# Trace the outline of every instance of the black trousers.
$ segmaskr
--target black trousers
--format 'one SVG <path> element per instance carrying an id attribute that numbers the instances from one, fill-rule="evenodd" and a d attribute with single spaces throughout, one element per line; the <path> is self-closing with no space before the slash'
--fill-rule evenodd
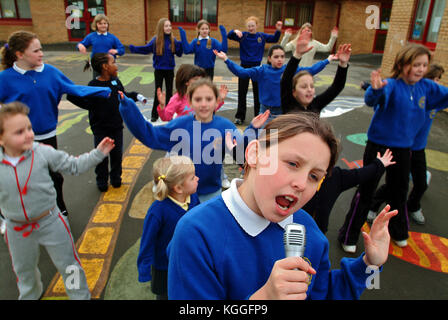
<path id="1" fill-rule="evenodd" d="M 155 69 L 154 73 L 155 79 L 155 89 L 153 106 L 152 110 L 151 117 L 157 119 L 158 117 L 157 107 L 159 104 L 157 97 L 157 88 L 161 88 L 163 92 L 163 81 L 165 81 L 166 105 L 172 96 L 173 90 L 174 70 L 169 70 Z"/>
<path id="2" fill-rule="evenodd" d="M 214 68 L 206 68 L 204 69 L 207 75 L 210 79 L 212 81 L 213 81 L 214 75 Z"/>
<path id="3" fill-rule="evenodd" d="M 54 172 L 50 170 L 49 172 L 55 188 L 57 196 L 56 201 L 57 199 L 57 204 L 59 208 L 62 213 L 65 211 L 68 212 L 68 211 L 65 204 L 63 196 L 63 185 L 64 179 L 62 175 L 58 172 Z M 35 141 L 40 143 L 49 145 L 56 149 L 58 148 L 57 145 L 57 137 L 55 136 L 53 137 L 41 140 L 35 140 Z"/>
<path id="4" fill-rule="evenodd" d="M 407 204 L 407 210 L 411 212 L 418 211 L 421 207 L 421 200 L 424 194 L 428 187 L 427 182 L 427 167 L 426 160 L 425 149 L 421 149 L 423 150 L 411 151 L 411 157 L 410 170 L 412 178 L 413 183 L 413 187 L 408 197 Z M 381 205 L 386 201 L 387 193 L 387 189 L 386 185 L 382 185 L 376 192 L 372 203 L 371 210 L 377 212 L 379 211 Z"/>
<path id="5" fill-rule="evenodd" d="M 118 130 L 94 135 L 94 146 L 97 147 L 100 142 L 106 137 L 109 137 L 114 140 L 115 147 L 111 150 L 108 156 L 104 158 L 102 162 L 96 166 L 95 170 L 96 176 L 96 182 L 98 186 L 108 186 L 109 176 L 112 185 L 121 185 L 122 165 L 123 143 L 123 129 Z M 110 163 L 110 172 L 109 169 L 109 161 Z"/>
<path id="6" fill-rule="evenodd" d="M 246 114 L 247 105 L 246 98 L 248 90 L 250 78 L 238 78 L 238 106 L 237 111 L 234 117 L 243 121 L 245 120 Z M 260 110 L 260 108 L 258 82 L 252 81 L 252 86 L 254 102 L 254 117 L 258 115 Z M 246 68 L 251 68 L 255 65 L 245 65 L 241 64 L 241 67 Z"/>
<path id="7" fill-rule="evenodd" d="M 406 202 L 408 190 L 410 166 L 410 148 L 389 148 L 392 152 L 396 164 L 386 167 L 386 202 L 391 206 L 391 210 L 398 209 L 398 214 L 389 221 L 389 232 L 392 238 L 399 241 L 407 239 L 409 226 L 407 213 Z M 368 212 L 372 205 L 372 200 L 381 177 L 382 176 L 378 176 L 367 183 L 361 184 L 358 188 L 352 200 L 350 209 L 346 216 L 344 223 L 339 232 L 338 238 L 339 242 L 348 245 L 356 245 L 362 227 L 366 220 Z M 368 141 L 364 152 L 363 161 L 364 166 L 369 164 L 377 157 L 377 152 L 384 153 L 387 147 Z"/>

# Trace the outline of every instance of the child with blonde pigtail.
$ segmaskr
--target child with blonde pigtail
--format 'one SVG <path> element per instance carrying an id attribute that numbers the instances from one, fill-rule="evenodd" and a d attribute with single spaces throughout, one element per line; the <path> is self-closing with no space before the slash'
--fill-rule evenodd
<path id="1" fill-rule="evenodd" d="M 158 300 L 167 300 L 167 280 L 168 258 L 166 252 L 167 247 L 171 239 L 178 220 L 189 210 L 199 204 L 199 200 L 196 192 L 199 178 L 195 174 L 195 168 L 191 158 L 184 156 L 172 156 L 158 159 L 154 162 L 153 169 L 154 182 L 156 186 L 155 196 L 156 200 L 151 205 L 145 218 L 139 253 L 137 261 L 140 282 L 144 282 L 151 281 L 151 290 L 156 296 Z"/>

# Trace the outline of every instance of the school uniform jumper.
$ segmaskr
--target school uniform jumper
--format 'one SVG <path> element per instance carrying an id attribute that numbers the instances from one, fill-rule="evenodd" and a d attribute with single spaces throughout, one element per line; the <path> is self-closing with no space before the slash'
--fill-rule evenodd
<path id="1" fill-rule="evenodd" d="M 125 48 L 118 38 L 114 35 L 109 32 L 103 34 L 99 32 L 91 32 L 79 43 L 88 48 L 92 45 L 91 58 L 97 53 L 108 53 L 110 49 L 116 49 L 117 51 L 116 55 L 121 56 L 125 54 Z"/>
<path id="2" fill-rule="evenodd" d="M 15 167 L 6 158 L 2 147 L 0 150 L 0 208 L 3 215 L 6 219 L 6 239 L 12 262 L 13 269 L 17 277 L 17 283 L 20 295 L 18 299 L 39 299 L 43 292 L 42 284 L 38 265 L 40 244 L 45 247 L 51 259 L 62 276 L 64 284 L 69 276 L 76 272 L 79 276 L 79 283 L 72 283 L 69 278 L 69 282 L 74 286 L 66 286 L 66 291 L 70 299 L 90 299 L 90 294 L 87 284 L 85 275 L 78 256 L 67 218 L 61 214 L 56 202 L 56 191 L 52 180 L 49 174 L 49 169 L 55 172 L 76 175 L 86 171 L 103 160 L 104 154 L 96 149 L 77 157 L 71 156 L 48 145 L 34 143 L 32 149 L 25 152 Z M 47 215 L 35 221 L 45 213 Z"/>
<path id="3" fill-rule="evenodd" d="M 284 64 L 281 68 L 275 68 L 268 64 L 263 64 L 262 66 L 245 69 L 235 63 L 228 58 L 225 62 L 230 71 L 238 77 L 249 78 L 258 82 L 259 88 L 259 97 L 261 105 L 260 114 L 269 109 L 272 115 L 278 115 L 282 113 L 281 106 L 281 95 L 280 84 L 282 75 L 286 67 Z M 300 67 L 296 68 L 295 73 L 305 69 L 313 75 L 318 73 L 324 69 L 329 63 L 328 58 L 317 63 L 310 67 L 302 68 Z"/>
<path id="4" fill-rule="evenodd" d="M 333 82 L 325 91 L 315 97 L 307 107 L 302 106 L 301 103 L 296 100 L 292 93 L 293 89 L 293 85 L 292 80 L 298 67 L 301 70 L 307 70 L 298 66 L 301 60 L 293 56 L 292 56 L 288 62 L 281 78 L 281 105 L 283 114 L 294 112 L 311 111 L 320 114 L 321 110 L 334 100 L 344 88 L 346 82 L 348 67 L 344 67 L 338 66 Z M 328 59 L 325 59 L 324 62 L 329 63 Z"/>
<path id="5" fill-rule="evenodd" d="M 340 270 L 330 270 L 329 243 L 314 221 L 304 210 L 300 210 L 278 223 L 272 223 L 250 210 L 242 199 L 237 189 L 243 180 L 233 179 L 230 188 L 217 197 L 194 208 L 181 218 L 178 223 L 168 250 L 169 263 L 168 270 L 168 298 L 175 300 L 238 300 L 247 299 L 267 282 L 275 261 L 286 258 L 283 242 L 284 227 L 289 223 L 295 222 L 304 225 L 306 229 L 306 246 L 304 257 L 317 272 L 311 279 L 307 293 L 307 299 L 317 300 L 324 299 L 357 299 L 365 289 L 367 277 L 366 271 L 367 267 L 362 258 L 342 258 Z"/>
<path id="6" fill-rule="evenodd" d="M 189 54 L 194 53 L 194 64 L 205 69 L 211 80 L 213 80 L 214 75 L 214 71 L 216 56 L 213 52 L 213 50 L 227 52 L 228 48 L 227 38 L 227 34 L 224 26 L 220 25 L 219 27 L 221 34 L 222 42 L 219 41 L 209 36 L 205 38 L 200 37 L 194 38 L 189 44 L 187 39 L 185 30 L 181 27 L 178 28 L 180 33 L 182 44 L 184 54 Z M 207 45 L 210 41 L 210 46 Z"/>
<path id="7" fill-rule="evenodd" d="M 158 117 L 157 108 L 158 104 L 157 93 L 157 87 L 162 89 L 164 80 L 165 80 L 166 96 L 166 100 L 169 101 L 173 93 L 173 83 L 174 77 L 175 59 L 174 55 L 181 57 L 183 53 L 182 43 L 174 38 L 174 54 L 172 51 L 171 35 L 164 34 L 164 49 L 162 55 L 157 55 L 157 51 L 156 44 L 157 38 L 153 37 L 149 43 L 144 46 L 136 46 L 130 45 L 129 48 L 132 53 L 145 54 L 153 54 L 153 63 L 155 82 L 155 89 L 153 105 L 151 117 L 154 122 Z"/>
<path id="8" fill-rule="evenodd" d="M 203 123 L 194 119 L 194 115 L 187 115 L 171 120 L 167 124 L 159 126 L 154 126 L 144 118 L 139 109 L 131 99 L 125 97 L 121 102 L 119 110 L 126 125 L 133 135 L 145 145 L 153 149 L 163 150 L 190 157 L 195 165 L 196 174 L 199 178 L 197 192 L 199 196 L 210 194 L 221 190 L 221 171 L 226 147 L 224 142 L 226 133 L 229 130 L 239 145 L 243 145 L 242 137 L 234 124 L 229 119 L 214 115 L 212 121 L 208 123 Z"/>
<path id="9" fill-rule="evenodd" d="M 250 68 L 260 66 L 263 58 L 266 43 L 277 43 L 281 35 L 281 32 L 277 30 L 273 35 L 261 32 L 257 32 L 253 34 L 246 31 L 242 32 L 242 36 L 240 39 L 232 29 L 227 35 L 228 39 L 239 42 L 240 48 L 240 59 L 241 61 L 240 66 L 244 68 Z M 238 106 L 235 118 L 244 121 L 246 114 L 246 105 L 247 107 L 246 99 L 250 78 L 244 78 L 238 77 Z M 258 82 L 252 80 L 252 86 L 254 102 L 254 117 L 259 114 L 260 107 L 258 86 Z"/>
<path id="10" fill-rule="evenodd" d="M 448 88 L 439 85 L 428 79 L 422 79 L 413 85 L 409 85 L 401 79 L 388 78 L 386 87 L 376 90 L 369 86 L 365 94 L 365 104 L 374 108 L 374 114 L 367 133 L 368 140 L 364 151 L 363 162 L 364 166 L 369 165 L 376 157 L 379 151 L 382 155 L 388 147 L 393 153 L 395 164 L 386 168 L 387 202 L 391 206 L 391 210 L 398 209 L 398 214 L 389 221 L 389 232 L 392 238 L 397 241 L 407 240 L 409 225 L 406 203 L 409 181 L 411 149 L 418 131 L 423 127 L 427 112 L 436 108 L 435 106 L 448 105 Z M 380 175 L 367 183 L 361 183 L 353 198 L 350 209 L 346 216 L 345 221 L 339 232 L 338 241 L 346 245 L 355 245 L 359 237 L 360 230 L 365 221 L 372 202 L 373 196 L 381 177 Z"/>
<path id="11" fill-rule="evenodd" d="M 113 186 L 121 186 L 123 143 L 123 121 L 120 114 L 119 109 L 118 91 L 120 91 L 137 102 L 137 92 L 126 92 L 124 87 L 118 78 L 113 78 L 108 81 L 101 81 L 95 78 L 89 82 L 87 86 L 110 88 L 112 93 L 107 99 L 97 98 L 82 98 L 71 95 L 67 95 L 67 99 L 74 104 L 89 111 L 89 121 L 94 137 L 94 146 L 96 147 L 105 137 L 109 137 L 114 140 L 115 147 L 111 151 L 109 155 L 99 164 L 95 167 L 96 178 L 96 182 L 99 187 L 107 189 L 109 178 Z M 111 169 L 109 173 L 109 160 Z"/>
<path id="12" fill-rule="evenodd" d="M 164 283 L 153 283 L 160 282 L 151 276 L 152 272 L 156 274 L 160 273 L 165 274 L 168 269 L 168 258 L 166 250 L 171 239 L 178 221 L 187 211 L 168 197 L 161 201 L 155 200 L 149 208 L 144 220 L 143 230 L 141 238 L 139 252 L 137 260 L 138 274 L 138 278 L 139 282 L 147 282 L 153 280 L 152 287 L 152 291 L 158 295 L 167 295 L 167 285 L 165 280 Z M 187 209 L 190 210 L 199 204 L 199 199 L 196 193 L 190 196 L 190 202 Z"/>
<path id="13" fill-rule="evenodd" d="M 30 110 L 29 116 L 35 135 L 35 140 L 52 146 L 57 149 L 57 144 L 56 129 L 58 121 L 58 106 L 63 94 L 70 94 L 81 97 L 90 96 L 101 97 L 106 98 L 112 91 L 108 88 L 100 88 L 76 85 L 59 70 L 53 66 L 48 64 L 44 64 L 40 67 L 34 70 L 27 71 L 20 68 L 14 63 L 14 66 L 5 70 L 0 73 L 0 101 L 4 103 L 19 101 L 27 105 Z M 67 211 L 63 198 L 63 177 L 60 173 L 54 172 L 50 172 L 57 191 L 58 207 L 63 211 Z"/>

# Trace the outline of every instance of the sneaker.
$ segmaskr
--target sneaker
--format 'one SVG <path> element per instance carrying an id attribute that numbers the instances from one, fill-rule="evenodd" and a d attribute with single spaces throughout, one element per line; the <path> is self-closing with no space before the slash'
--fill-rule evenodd
<path id="1" fill-rule="evenodd" d="M 6 230 L 6 223 L 1 217 L 0 220 L 0 234 L 3 235 L 5 234 Z"/>
<path id="2" fill-rule="evenodd" d="M 356 245 L 349 245 L 341 244 L 343 250 L 347 253 L 355 253 L 357 248 L 356 249 Z"/>
<path id="3" fill-rule="evenodd" d="M 234 122 L 236 125 L 242 125 L 244 121 L 240 119 L 236 118 Z"/>
<path id="4" fill-rule="evenodd" d="M 421 225 L 425 224 L 425 217 L 424 217 L 421 209 L 418 210 L 413 212 L 410 212 L 410 215 L 411 217 L 416 223 Z"/>
<path id="5" fill-rule="evenodd" d="M 229 180 L 228 179 L 224 179 L 223 181 L 222 179 L 222 188 L 226 189 L 230 188 L 231 184 Z"/>
<path id="6" fill-rule="evenodd" d="M 428 186 L 429 186 L 431 179 L 431 171 L 430 173 L 427 169 L 426 173 L 426 177 L 427 181 L 426 181 Z"/>
<path id="7" fill-rule="evenodd" d="M 151 121 L 150 119 L 151 122 L 155 122 L 159 119 L 156 117 L 151 117 Z"/>
<path id="8" fill-rule="evenodd" d="M 402 248 L 407 246 L 407 244 L 408 244 L 406 239 L 404 240 L 393 240 L 397 246 Z"/>
<path id="9" fill-rule="evenodd" d="M 367 222 L 370 224 L 372 224 L 376 217 L 377 217 L 377 213 L 373 211 L 369 210 L 367 217 Z"/>

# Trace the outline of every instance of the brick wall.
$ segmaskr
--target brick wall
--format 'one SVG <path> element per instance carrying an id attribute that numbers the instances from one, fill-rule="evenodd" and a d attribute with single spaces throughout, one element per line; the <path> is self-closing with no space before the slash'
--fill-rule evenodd
<path id="1" fill-rule="evenodd" d="M 327 43 L 329 41 L 332 28 L 337 24 L 338 5 L 336 3 L 325 1 L 316 1 L 314 6 L 313 25 L 313 38 L 323 43 Z"/>
<path id="2" fill-rule="evenodd" d="M 121 42 L 125 45 L 133 44 L 138 45 L 143 45 L 145 42 L 144 4 L 142 0 L 137 1 L 121 0 L 114 0 L 112 1 L 106 1 L 106 7 L 107 15 L 110 22 L 110 32 L 119 38 Z"/>
<path id="3" fill-rule="evenodd" d="M 372 52 L 376 29 L 368 29 L 366 26 L 366 20 L 369 16 L 369 14 L 364 12 L 369 5 L 375 5 L 380 6 L 380 3 L 368 1 L 341 1 L 341 10 L 339 26 L 339 34 L 337 44 L 348 43 L 352 43 L 352 54 L 363 54 Z"/>
<path id="4" fill-rule="evenodd" d="M 32 31 L 36 33 L 40 39 L 42 43 L 59 43 L 68 41 L 68 33 L 65 24 L 66 19 L 65 12 L 65 2 L 60 0 L 29 0 L 32 17 L 33 29 Z"/>
<path id="5" fill-rule="evenodd" d="M 411 26 L 416 0 L 394 0 L 393 2 L 388 33 L 386 40 L 385 49 L 383 55 L 382 66 L 381 64 L 382 75 L 385 77 L 389 76 L 394 62 L 395 57 L 400 48 L 407 43 L 411 30 Z"/>
<path id="6" fill-rule="evenodd" d="M 445 73 L 442 77 L 441 83 L 446 86 L 448 86 L 448 5 L 446 5 L 445 8 L 439 33 L 438 37 L 437 44 L 434 56 L 434 61 L 439 63 L 445 68 Z"/>

